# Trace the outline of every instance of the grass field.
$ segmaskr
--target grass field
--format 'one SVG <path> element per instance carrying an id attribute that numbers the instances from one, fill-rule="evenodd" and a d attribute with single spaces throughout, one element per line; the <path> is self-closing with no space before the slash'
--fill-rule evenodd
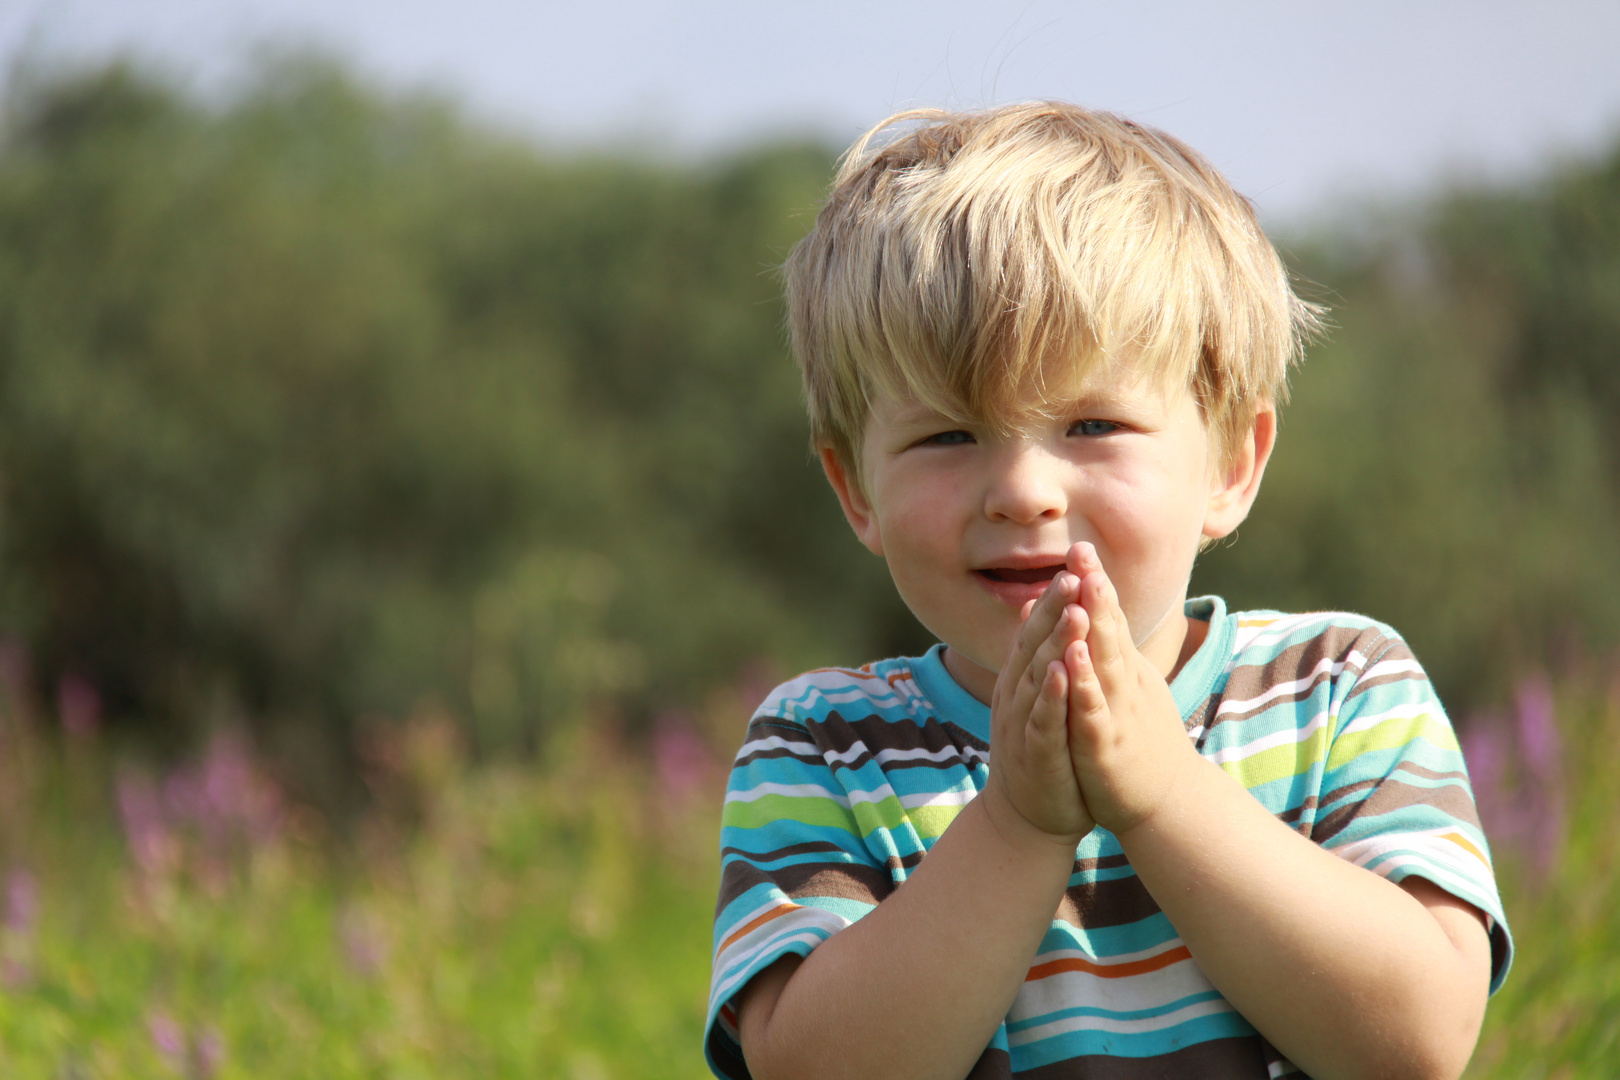
<path id="1" fill-rule="evenodd" d="M 646 747 L 627 748 L 598 733 L 553 746 L 546 767 L 468 766 L 453 722 L 428 711 L 364 747 L 373 807 L 342 833 L 286 800 L 240 741 L 222 735 L 195 761 L 159 774 L 112 756 L 91 731 L 21 707 L 12 699 L 0 749 L 0 839 L 7 859 L 0 969 L 0 1073 L 8 1077 L 563 1077 L 572 1079 L 705 1076 L 700 1048 L 715 860 L 711 830 L 721 777 L 719 745 L 734 738 L 744 715 L 736 698 L 720 700 L 703 716 L 665 718 Z M 1512 978 L 1492 1003 L 1473 1078 L 1602 1077 L 1620 1070 L 1620 846 L 1614 827 L 1620 774 L 1620 696 L 1594 680 L 1572 677 L 1556 688 L 1532 681 L 1502 716 L 1475 718 L 1468 740 L 1520 952 Z"/>

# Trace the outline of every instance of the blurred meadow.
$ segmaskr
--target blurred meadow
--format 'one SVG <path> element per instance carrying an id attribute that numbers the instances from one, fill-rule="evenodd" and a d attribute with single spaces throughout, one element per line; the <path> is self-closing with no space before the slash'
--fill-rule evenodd
<path id="1" fill-rule="evenodd" d="M 928 642 L 844 524 L 810 457 L 772 269 L 808 225 L 834 159 L 825 145 L 770 145 L 690 164 L 547 151 L 480 126 L 443 101 L 381 94 L 328 63 L 286 60 L 224 104 L 197 101 L 150 72 L 123 65 L 21 79 L 7 92 L 0 160 L 0 1074 L 33 1077 L 669 1077 L 706 1075 L 700 1051 L 723 771 L 753 704 L 780 674 L 922 649 Z M 1282 239 L 1309 296 L 1332 307 L 1333 330 L 1297 375 L 1265 493 L 1237 540 L 1205 555 L 1193 585 L 1243 607 L 1351 607 L 1395 624 L 1430 670 L 1463 736 L 1520 950 L 1512 977 L 1492 1004 L 1471 1077 L 1606 1077 L 1620 1069 L 1620 603 L 1620 143 L 1604 155 L 1555 163 L 1519 187 L 1454 188 L 1405 205 L 1365 204 Z"/>

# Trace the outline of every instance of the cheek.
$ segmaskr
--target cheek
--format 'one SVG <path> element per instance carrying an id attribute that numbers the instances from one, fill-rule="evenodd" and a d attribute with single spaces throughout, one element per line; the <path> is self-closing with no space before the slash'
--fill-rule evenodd
<path id="1" fill-rule="evenodd" d="M 960 507 L 950 484 L 928 483 L 925 478 L 908 482 L 902 479 L 886 486 L 880 494 L 878 520 L 886 551 L 925 552 L 949 547 L 951 538 L 960 532 Z"/>

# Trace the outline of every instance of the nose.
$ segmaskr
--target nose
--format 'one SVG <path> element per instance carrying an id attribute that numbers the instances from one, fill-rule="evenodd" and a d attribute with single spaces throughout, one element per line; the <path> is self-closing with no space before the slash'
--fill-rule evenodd
<path id="1" fill-rule="evenodd" d="M 985 495 L 984 511 L 989 520 L 1022 525 L 1033 525 L 1062 519 L 1067 511 L 1068 496 L 1062 481 L 1059 461 L 1038 444 L 1027 440 L 1012 440 L 995 457 Z"/>

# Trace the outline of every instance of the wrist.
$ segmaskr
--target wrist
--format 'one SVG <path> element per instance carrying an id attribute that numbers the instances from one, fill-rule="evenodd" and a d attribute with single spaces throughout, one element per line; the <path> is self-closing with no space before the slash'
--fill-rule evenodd
<path id="1" fill-rule="evenodd" d="M 992 779 L 964 812 L 976 808 L 1004 847 L 1016 854 L 1026 857 L 1064 858 L 1072 862 L 1077 845 L 1089 833 L 1090 829 L 1069 833 L 1054 833 L 1041 828 L 1022 813 L 1002 784 L 997 783 L 992 772 Z"/>
<path id="2" fill-rule="evenodd" d="M 1212 780 L 1231 781 L 1219 765 L 1203 757 L 1189 741 L 1184 751 L 1167 756 L 1160 777 L 1158 796 L 1128 820 L 1109 828 L 1122 845 L 1128 845 L 1132 838 L 1151 835 L 1162 829 L 1179 827 L 1189 807 L 1195 812 L 1206 800 L 1207 785 Z"/>

